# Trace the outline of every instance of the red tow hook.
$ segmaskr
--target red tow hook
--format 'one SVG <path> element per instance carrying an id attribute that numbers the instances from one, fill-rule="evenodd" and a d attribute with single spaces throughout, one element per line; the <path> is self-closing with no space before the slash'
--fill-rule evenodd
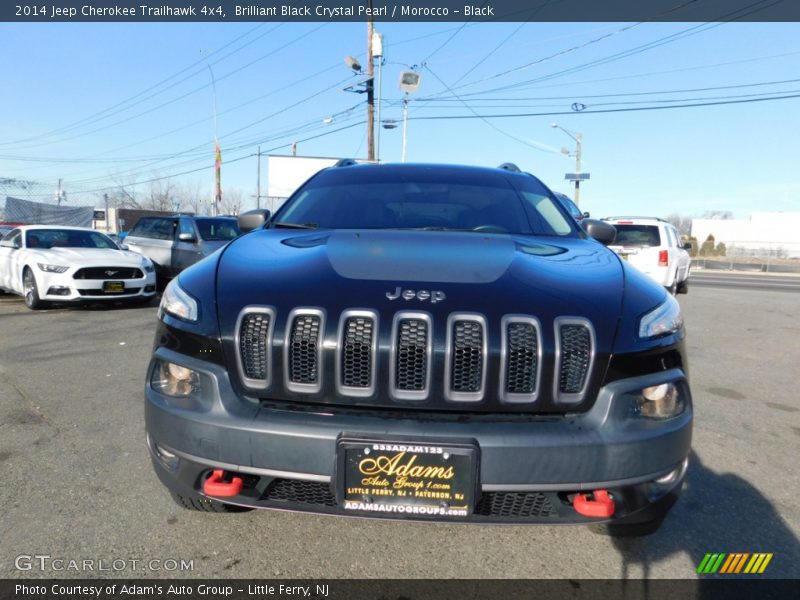
<path id="1" fill-rule="evenodd" d="M 602 518 L 608 518 L 614 515 L 615 509 L 614 501 L 606 490 L 594 490 L 591 494 L 592 498 L 587 494 L 577 494 L 574 499 L 573 504 L 575 510 L 580 514 L 587 517 Z"/>
<path id="2" fill-rule="evenodd" d="M 214 469 L 210 477 L 203 483 L 203 491 L 207 496 L 224 497 L 232 497 L 237 495 L 242 491 L 243 485 L 243 480 L 239 477 L 232 476 L 231 474 L 226 474 L 224 470 L 218 469 Z M 230 481 L 224 480 L 230 476 Z"/>

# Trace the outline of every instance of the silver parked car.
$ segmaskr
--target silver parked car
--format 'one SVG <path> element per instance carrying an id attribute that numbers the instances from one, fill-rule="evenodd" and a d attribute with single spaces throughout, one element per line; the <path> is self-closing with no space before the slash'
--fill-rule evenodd
<path id="1" fill-rule="evenodd" d="M 214 252 L 240 234 L 237 218 L 227 217 L 166 216 L 162 217 L 142 217 L 125 238 L 124 243 L 129 249 L 150 258 L 155 266 L 159 278 L 164 279 L 172 278 L 182 270 Z"/>

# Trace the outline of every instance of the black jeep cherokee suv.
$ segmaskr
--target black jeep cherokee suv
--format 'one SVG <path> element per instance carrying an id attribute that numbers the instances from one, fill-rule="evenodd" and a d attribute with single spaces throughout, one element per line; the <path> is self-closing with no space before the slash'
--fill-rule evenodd
<path id="1" fill-rule="evenodd" d="M 156 472 L 181 506 L 219 512 L 247 508 L 277 508 L 359 516 L 511 523 L 595 523 L 614 534 L 642 534 L 657 528 L 681 488 L 691 444 L 692 406 L 684 348 L 684 327 L 678 303 L 661 288 L 605 247 L 616 233 L 609 225 L 587 219 L 580 229 L 540 181 L 509 164 L 497 169 L 436 165 L 358 165 L 344 160 L 306 181 L 271 219 L 267 214 L 242 216 L 242 229 L 258 227 L 182 273 L 165 289 L 146 388 L 147 439 Z"/>

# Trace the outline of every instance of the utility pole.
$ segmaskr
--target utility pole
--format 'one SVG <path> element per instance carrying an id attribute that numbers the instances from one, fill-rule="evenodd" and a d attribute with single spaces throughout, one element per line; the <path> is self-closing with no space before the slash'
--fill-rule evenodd
<path id="1" fill-rule="evenodd" d="M 406 92 L 403 99 L 403 122 L 402 141 L 402 145 L 401 162 L 405 163 L 406 161 L 407 135 L 408 115 L 408 104 L 409 100 L 408 96 L 408 92 Z"/>
<path id="2" fill-rule="evenodd" d="M 260 192 L 261 166 L 260 168 L 261 162 L 261 150 L 259 145 L 258 147 L 258 151 L 257 158 L 258 156 L 257 167 L 257 192 L 256 196 L 257 204 L 257 209 L 260 209 L 260 200 L 261 196 Z"/>
<path id="3" fill-rule="evenodd" d="M 561 130 L 576 142 L 576 149 L 575 153 L 576 165 L 576 169 L 574 173 L 568 173 L 564 176 L 566 180 L 574 182 L 574 203 L 579 206 L 580 194 L 580 183 L 581 181 L 590 179 L 590 173 L 581 173 L 582 143 L 582 133 L 574 133 L 568 130 L 556 123 L 551 123 L 551 128 L 556 128 Z M 565 148 L 562 148 L 561 153 L 567 156 L 573 155 Z"/>
<path id="4" fill-rule="evenodd" d="M 582 143 L 582 133 L 576 133 L 576 175 L 581 174 L 581 165 Z M 575 186 L 574 200 L 576 205 L 579 205 L 580 197 L 580 178 L 576 177 L 574 182 Z"/>
<path id="5" fill-rule="evenodd" d="M 105 215 L 105 226 L 106 232 L 110 232 L 110 218 L 109 209 L 108 194 L 104 192 Z"/>
<path id="6" fill-rule="evenodd" d="M 373 32 L 373 56 L 378 59 L 377 92 L 377 104 L 376 115 L 377 127 L 375 143 L 375 160 L 380 163 L 380 140 L 382 124 L 381 119 L 382 87 L 382 68 L 384 61 L 383 35 L 377 32 Z"/>
<path id="7" fill-rule="evenodd" d="M 367 37 L 367 74 L 368 80 L 366 85 L 367 93 L 367 158 L 370 162 L 375 160 L 374 123 L 374 76 L 373 53 L 373 41 L 374 27 L 372 13 L 372 0 L 368 0 L 369 15 Z"/>
<path id="8" fill-rule="evenodd" d="M 65 193 L 62 187 L 62 180 L 60 177 L 58 181 L 57 198 L 57 206 L 60 206 L 61 202 L 65 199 Z"/>

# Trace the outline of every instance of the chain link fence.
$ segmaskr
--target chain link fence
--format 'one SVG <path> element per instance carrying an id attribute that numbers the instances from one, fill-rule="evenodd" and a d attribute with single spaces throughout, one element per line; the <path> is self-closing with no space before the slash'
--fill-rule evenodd
<path id="1" fill-rule="evenodd" d="M 800 273 L 800 239 L 796 242 L 768 242 L 751 240 L 717 244 L 714 254 L 700 255 L 693 258 L 693 265 L 700 268 L 759 272 L 786 273 Z"/>

